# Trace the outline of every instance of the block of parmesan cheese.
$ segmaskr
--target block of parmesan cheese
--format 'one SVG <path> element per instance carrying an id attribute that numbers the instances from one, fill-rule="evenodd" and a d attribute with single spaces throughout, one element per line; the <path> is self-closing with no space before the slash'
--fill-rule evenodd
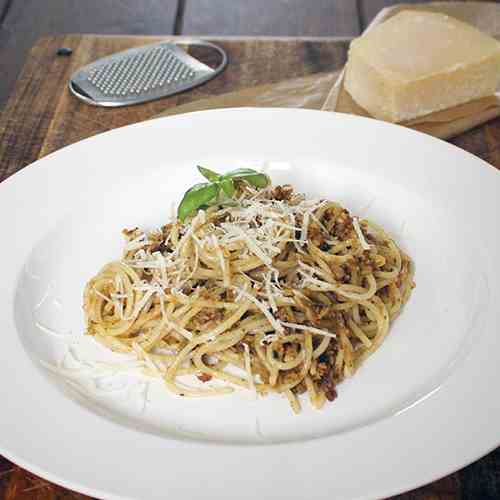
<path id="1" fill-rule="evenodd" d="M 500 42 L 469 25 L 444 14 L 410 10 L 399 13 L 351 43 L 344 83 L 346 89 L 358 104 L 376 118 L 394 122 L 404 121 L 489 95 L 494 93 L 500 81 Z"/>

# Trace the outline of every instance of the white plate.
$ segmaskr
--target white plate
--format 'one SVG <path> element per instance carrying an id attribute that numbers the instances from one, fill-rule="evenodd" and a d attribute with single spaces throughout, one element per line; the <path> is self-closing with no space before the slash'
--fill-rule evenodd
<path id="1" fill-rule="evenodd" d="M 500 177 L 490 165 L 451 145 L 401 127 L 347 115 L 298 110 L 262 109 L 228 109 L 189 114 L 146 122 L 105 133 L 63 149 L 26 168 L 0 185 L 0 209 L 2 216 L 1 356 L 0 371 L 0 452 L 35 473 L 73 489 L 107 498 L 246 499 L 264 498 L 315 499 L 380 497 L 407 490 L 452 472 L 498 446 L 500 439 L 500 401 L 492 388 L 500 387 L 499 280 L 497 216 L 500 212 Z M 122 227 L 139 225 L 153 228 L 168 219 L 170 207 L 199 177 L 194 167 L 198 163 L 220 170 L 244 166 L 261 166 L 268 161 L 275 182 L 289 182 L 308 194 L 338 200 L 354 212 L 372 218 L 386 227 L 415 260 L 417 288 L 386 342 L 352 379 L 339 386 L 339 398 L 320 412 L 308 408 L 299 416 L 292 415 L 285 401 L 271 397 L 256 401 L 240 396 L 195 400 L 171 397 L 160 384 L 150 384 L 145 405 L 143 383 L 121 377 L 102 381 L 98 392 L 80 392 L 43 369 L 38 360 L 56 362 L 65 352 L 69 340 L 42 332 L 43 328 L 79 335 L 83 332 L 81 297 L 84 284 L 105 262 L 120 255 Z M 103 348 L 87 355 L 107 356 Z"/>

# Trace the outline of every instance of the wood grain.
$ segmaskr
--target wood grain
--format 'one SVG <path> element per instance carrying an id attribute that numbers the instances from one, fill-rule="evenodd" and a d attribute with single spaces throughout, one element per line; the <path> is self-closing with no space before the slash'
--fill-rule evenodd
<path id="1" fill-rule="evenodd" d="M 4 458 L 5 457 L 0 456 L 0 498 L 5 499 L 5 494 L 6 486 L 9 481 L 9 476 L 14 469 L 15 466 L 11 462 Z"/>
<path id="2" fill-rule="evenodd" d="M 356 36 L 360 31 L 356 2 L 352 0 L 312 0 L 308 1 L 298 0 L 255 0 L 242 2 L 222 0 L 187 0 L 184 21 L 183 34 L 220 35 L 247 35 L 258 36 L 262 35 L 313 36 Z"/>
<path id="3" fill-rule="evenodd" d="M 75 46 L 80 36 L 72 36 L 41 39 L 31 51 L 29 62 L 21 74 L 17 84 L 14 98 L 9 101 L 4 111 L 0 125 L 0 140 L 1 148 L 0 171 L 0 181 L 38 157 L 41 145 L 48 131 L 50 122 L 56 111 L 56 104 L 69 77 L 70 59 L 56 56 L 55 51 L 61 45 Z M 40 66 L 44 68 L 43 72 L 39 70 Z"/>
<path id="4" fill-rule="evenodd" d="M 69 33 L 136 34 L 146 35 L 158 34 L 172 34 L 174 25 L 177 4 L 176 0 L 149 0 L 145 2 L 134 0 L 52 0 L 48 1 L 34 0 L 13 0 L 0 27 L 0 89 L 0 107 L 5 103 L 30 48 L 40 36 Z"/>

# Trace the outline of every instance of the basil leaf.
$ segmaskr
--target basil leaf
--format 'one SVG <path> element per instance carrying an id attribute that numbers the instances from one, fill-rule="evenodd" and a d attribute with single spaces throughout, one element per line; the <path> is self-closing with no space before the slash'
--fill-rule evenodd
<path id="1" fill-rule="evenodd" d="M 224 174 L 224 177 L 232 177 L 230 178 L 238 177 L 242 175 L 246 175 L 250 174 L 252 175 L 259 174 L 261 173 L 253 169 L 247 168 L 239 168 L 234 170 L 233 170 Z"/>
<path id="2" fill-rule="evenodd" d="M 233 180 L 230 178 L 225 178 L 223 177 L 220 182 L 220 185 L 223 191 L 228 198 L 231 198 L 234 194 L 236 190 L 234 184 Z"/>
<path id="3" fill-rule="evenodd" d="M 269 177 L 265 174 L 259 172 L 252 169 L 246 168 L 241 168 L 232 171 L 224 175 L 223 177 L 227 177 L 233 179 L 244 180 L 255 187 L 263 188 L 269 185 L 270 181 Z"/>
<path id="4" fill-rule="evenodd" d="M 201 166 L 197 166 L 197 167 L 199 171 L 205 178 L 211 182 L 215 182 L 219 180 L 222 176 L 220 175 L 215 172 L 211 170 Z"/>
<path id="5" fill-rule="evenodd" d="M 245 180 L 246 181 L 255 187 L 262 188 L 264 188 L 270 185 L 270 181 L 269 177 L 265 174 L 258 174 L 254 175 L 242 176 L 238 178 Z"/>
<path id="6" fill-rule="evenodd" d="M 197 184 L 186 192 L 178 208 L 178 218 L 182 221 L 199 209 L 204 209 L 208 206 L 215 203 L 224 203 L 229 202 L 236 192 L 234 180 L 243 180 L 255 187 L 260 188 L 266 187 L 270 184 L 270 180 L 268 176 L 255 170 L 248 168 L 241 168 L 231 171 L 224 175 L 219 174 L 202 166 L 198 166 L 199 172 L 210 182 Z"/>
<path id="7" fill-rule="evenodd" d="M 187 216 L 191 214 L 204 205 L 217 198 L 220 188 L 220 184 L 202 183 L 194 186 L 186 192 L 178 208 L 178 218 L 183 222 Z"/>

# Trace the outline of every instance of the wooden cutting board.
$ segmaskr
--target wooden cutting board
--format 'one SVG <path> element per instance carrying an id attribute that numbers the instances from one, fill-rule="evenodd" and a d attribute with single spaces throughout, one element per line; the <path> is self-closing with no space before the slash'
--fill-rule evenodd
<path id="1" fill-rule="evenodd" d="M 43 38 L 32 49 L 28 60 L 0 120 L 0 182 L 38 158 L 77 141 L 107 130 L 152 118 L 169 108 L 204 98 L 258 85 L 340 69 L 345 62 L 348 40 L 335 38 L 239 38 L 232 37 L 211 39 L 226 49 L 230 61 L 227 70 L 216 79 L 190 92 L 143 105 L 114 109 L 89 107 L 71 96 L 67 89 L 68 76 L 77 68 L 96 59 L 117 51 L 157 40 L 159 38 L 83 35 L 69 35 Z M 40 479 L 0 457 L 0 498 L 13 499 L 66 499 L 87 498 Z M 455 144 L 500 168 L 500 118 L 453 139 Z M 411 493 L 399 496 L 399 500 L 409 500 L 415 498 L 431 500 L 461 498 L 460 475 L 456 473 Z M 73 51 L 72 56 L 58 56 L 56 52 L 59 47 L 70 47 Z"/>

